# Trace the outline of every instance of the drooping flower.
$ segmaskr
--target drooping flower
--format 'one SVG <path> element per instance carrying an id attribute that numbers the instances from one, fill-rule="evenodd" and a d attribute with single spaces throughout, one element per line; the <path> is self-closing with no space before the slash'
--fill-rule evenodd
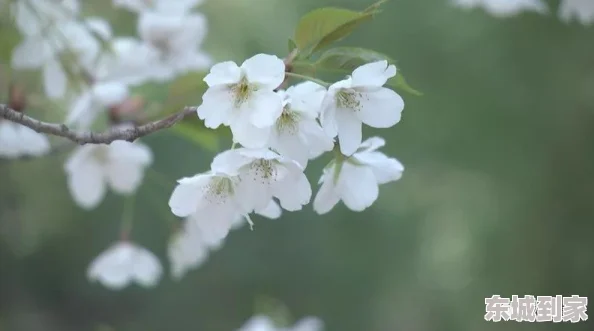
<path id="1" fill-rule="evenodd" d="M 319 318 L 311 316 L 305 317 L 297 321 L 293 326 L 285 327 L 277 326 L 273 320 L 269 317 L 265 315 L 255 315 L 248 320 L 238 331 L 319 331 L 323 330 L 324 326 L 323 322 Z"/>
<path id="2" fill-rule="evenodd" d="M 129 97 L 129 89 L 125 84 L 113 81 L 111 82 L 96 82 L 89 87 L 84 89 L 82 93 L 73 99 L 67 116 L 65 122 L 67 125 L 74 126 L 81 129 L 89 130 L 98 115 L 104 112 L 109 108 L 120 104 Z"/>
<path id="3" fill-rule="evenodd" d="M 135 244 L 125 241 L 120 241 L 109 248 L 92 261 L 87 272 L 87 276 L 91 282 L 97 281 L 107 288 L 114 290 L 120 290 L 132 283 L 145 287 L 152 287 L 156 286 L 162 275 L 162 267 L 157 257 L 148 250 Z"/>
<path id="4" fill-rule="evenodd" d="M 199 228 L 194 223 L 189 220 L 185 220 L 180 231 L 174 235 L 174 237 L 170 243 L 168 249 L 168 255 L 170 263 L 172 277 L 177 280 L 181 279 L 187 272 L 200 266 L 208 258 L 209 248 L 205 242 L 204 237 Z"/>
<path id="5" fill-rule="evenodd" d="M 575 19 L 580 23 L 584 25 L 588 25 L 594 22 L 594 1 L 588 0 L 562 0 L 559 9 L 559 18 L 565 22 L 569 22 Z"/>
<path id="6" fill-rule="evenodd" d="M 41 156 L 49 152 L 50 148 L 49 140 L 45 135 L 38 133 L 31 129 L 22 125 L 6 120 L 0 120 L 0 156 L 8 158 L 17 158 L 23 156 Z"/>
<path id="7" fill-rule="evenodd" d="M 530 11 L 544 14 L 548 12 L 548 6 L 541 0 L 453 0 L 454 4 L 462 8 L 468 9 L 481 8 L 493 16 L 504 18 L 514 16 L 522 12 Z"/>
<path id="8" fill-rule="evenodd" d="M 209 128 L 216 128 L 221 125 L 230 126 L 234 141 L 248 148 L 261 148 L 266 146 L 272 129 L 276 121 L 282 113 L 283 105 L 281 96 L 273 91 L 284 81 L 285 66 L 282 60 L 273 55 L 259 54 L 248 59 L 239 67 L 236 63 L 229 61 L 216 64 L 211 68 L 210 73 L 203 79 L 209 87 L 203 96 L 202 103 L 197 110 L 199 118 L 205 121 L 205 126 Z"/>
<path id="9" fill-rule="evenodd" d="M 366 64 L 354 70 L 351 77 L 331 85 L 323 102 L 320 118 L 321 125 L 330 137 L 338 137 L 341 152 L 346 155 L 352 155 L 362 142 L 362 123 L 377 128 L 389 128 L 399 122 L 404 105 L 403 99 L 394 91 L 383 87 L 387 80 L 396 75 L 396 67 L 388 64 L 386 60 Z"/>
<path id="10" fill-rule="evenodd" d="M 156 53 L 158 56 L 148 69 L 152 78 L 159 81 L 166 81 L 180 74 L 190 71 L 207 69 L 212 63 L 212 59 L 200 49 L 207 32 L 207 23 L 204 15 L 197 13 L 182 14 L 152 11 L 141 14 L 138 23 L 138 34 L 146 45 L 150 48 L 152 53 Z"/>
<path id="11" fill-rule="evenodd" d="M 144 176 L 144 171 L 153 161 L 152 151 L 144 144 L 137 142 L 132 143 L 121 140 L 117 140 L 108 145 L 85 145 L 77 148 L 68 159 L 65 164 L 65 169 L 68 179 L 68 187 L 75 202 L 81 207 L 87 209 L 95 208 L 102 200 L 105 195 L 108 185 L 114 192 L 124 195 L 129 195 L 135 192 L 140 185 Z"/>
<path id="12" fill-rule="evenodd" d="M 378 137 L 372 137 L 363 142 L 352 156 L 333 160 L 324 170 L 319 182 L 321 186 L 314 200 L 314 210 L 319 214 L 324 214 L 330 211 L 341 199 L 347 207 L 354 211 L 362 211 L 372 205 L 377 199 L 379 192 L 379 185 L 400 179 L 404 168 L 402 164 L 394 158 L 390 158 L 377 150 L 385 145 L 385 141 Z"/>
<path id="13" fill-rule="evenodd" d="M 211 168 L 230 173 L 237 173 L 241 184 L 237 186 L 237 191 L 242 198 L 242 202 L 252 210 L 265 210 L 273 197 L 278 199 L 282 208 L 289 211 L 301 210 L 303 205 L 309 203 L 312 194 L 310 184 L 303 171 L 303 167 L 296 162 L 267 149 L 253 149 L 239 148 L 226 151 L 216 156 L 212 163 Z"/>
<path id="14" fill-rule="evenodd" d="M 332 150 L 334 144 L 333 139 L 328 136 L 317 122 L 322 102 L 326 92 L 325 88 L 312 82 L 305 82 L 291 87 L 286 91 L 278 91 L 284 99 L 284 106 L 281 115 L 277 120 L 269 142 L 269 146 L 280 154 L 296 161 L 305 168 L 309 160 L 318 157 L 324 152 Z"/>

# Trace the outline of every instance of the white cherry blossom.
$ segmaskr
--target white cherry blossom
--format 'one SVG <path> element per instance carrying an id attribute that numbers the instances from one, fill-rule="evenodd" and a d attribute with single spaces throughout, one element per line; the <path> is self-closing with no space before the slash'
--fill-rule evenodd
<path id="1" fill-rule="evenodd" d="M 136 38 L 128 37 L 119 37 L 113 39 L 110 43 L 112 52 L 103 54 L 96 68 L 96 76 L 108 82 L 115 82 L 127 85 L 138 85 L 154 79 L 155 64 L 160 61 L 160 54 L 158 50 Z"/>
<path id="2" fill-rule="evenodd" d="M 169 201 L 169 206 L 173 214 L 180 217 L 186 217 L 199 214 L 201 218 L 217 220 L 224 227 L 232 222 L 237 213 L 244 214 L 249 212 L 248 208 L 244 208 L 243 197 L 239 195 L 237 189 L 240 182 L 239 177 L 235 174 L 213 169 L 213 170 L 190 177 L 186 177 L 178 180 L 178 184 L 173 191 Z"/>
<path id="3" fill-rule="evenodd" d="M 87 271 L 87 276 L 91 282 L 97 281 L 107 288 L 114 290 L 120 290 L 132 283 L 145 287 L 152 287 L 156 286 L 162 275 L 162 267 L 157 257 L 148 250 L 135 244 L 125 241 L 120 241 L 103 252 L 96 258 L 92 262 Z"/>
<path id="4" fill-rule="evenodd" d="M 404 105 L 403 99 L 393 90 L 382 87 L 390 78 L 396 76 L 396 67 L 388 64 L 386 60 L 366 64 L 355 69 L 350 77 L 331 85 L 323 102 L 320 120 L 323 128 L 330 137 L 338 137 L 341 152 L 346 155 L 351 155 L 362 142 L 362 123 L 375 128 L 389 128 L 399 122 Z"/>
<path id="5" fill-rule="evenodd" d="M 216 128 L 221 125 L 230 126 L 234 140 L 245 147 L 254 148 L 263 148 L 267 143 L 274 125 L 281 114 L 283 108 L 282 97 L 273 91 L 284 81 L 285 71 L 285 66 L 282 60 L 273 55 L 259 54 L 245 60 L 239 68 L 236 63 L 229 61 L 216 64 L 211 68 L 210 73 L 203 79 L 209 87 L 202 97 L 202 103 L 197 110 L 199 118 L 205 121 L 205 126 L 209 128 Z"/>
<path id="6" fill-rule="evenodd" d="M 322 321 L 318 318 L 313 316 L 305 317 L 298 321 L 292 326 L 286 327 L 282 327 L 275 325 L 275 322 L 269 317 L 265 315 L 255 315 L 248 320 L 238 331 L 321 331 L 324 329 L 324 325 Z"/>
<path id="7" fill-rule="evenodd" d="M 12 12 L 16 25 L 20 32 L 28 36 L 37 35 L 41 33 L 53 24 L 57 22 L 69 20 L 76 16 L 80 13 L 80 4 L 79 0 L 65 0 L 59 1 L 37 0 L 21 0 L 17 1 L 12 1 Z"/>
<path id="8" fill-rule="evenodd" d="M 318 157 L 324 152 L 332 150 L 334 145 L 333 139 L 326 134 L 317 121 L 321 107 L 322 102 L 326 92 L 325 88 L 312 82 L 305 82 L 291 87 L 286 91 L 279 91 L 279 93 L 284 99 L 284 107 L 281 115 L 277 120 L 269 142 L 269 146 L 280 154 L 296 161 L 305 168 L 309 160 Z"/>
<path id="9" fill-rule="evenodd" d="M 169 244 L 168 251 L 168 255 L 170 263 L 172 277 L 177 280 L 181 279 L 188 271 L 197 268 L 205 262 L 208 257 L 209 252 L 209 248 L 204 241 L 202 232 L 200 230 L 191 220 L 185 220 L 182 229 L 174 235 L 174 237 Z"/>
<path id="10" fill-rule="evenodd" d="M 153 79 L 160 81 L 167 81 L 179 74 L 194 70 L 205 70 L 212 64 L 211 58 L 200 49 L 207 32 L 207 25 L 205 16 L 198 13 L 180 14 L 164 12 L 155 12 L 151 11 L 141 14 L 138 23 L 138 34 L 151 52 L 150 58 L 155 60 L 147 69 Z M 158 54 L 155 59 L 153 54 Z"/>
<path id="11" fill-rule="evenodd" d="M 144 171 L 153 161 L 152 151 L 144 144 L 137 142 L 132 143 L 121 140 L 117 140 L 108 145 L 94 145 L 90 144 L 79 147 L 73 152 L 66 162 L 64 167 L 68 178 L 68 187 L 75 202 L 81 207 L 87 209 L 92 209 L 99 205 L 106 193 L 108 185 L 114 192 L 124 195 L 129 195 L 135 192 L 140 185 L 144 176 Z"/>
<path id="12" fill-rule="evenodd" d="M 113 0 L 114 6 L 124 8 L 134 12 L 141 13 L 146 11 L 150 11 L 172 13 L 184 13 L 201 4 L 205 0 Z"/>
<path id="13" fill-rule="evenodd" d="M 559 18 L 565 22 L 569 22 L 575 19 L 580 23 L 584 25 L 588 25 L 594 22 L 594 1 L 588 0 L 562 0 L 559 9 Z"/>
<path id="14" fill-rule="evenodd" d="M 362 211 L 370 206 L 376 201 L 379 191 L 379 185 L 400 179 L 404 168 L 398 160 L 388 157 L 377 150 L 385 145 L 385 141 L 378 137 L 372 137 L 363 142 L 353 155 L 344 159 L 335 159 L 325 168 L 319 182 L 321 186 L 314 200 L 314 210 L 319 214 L 324 214 L 330 211 L 341 199 L 347 207 L 354 211 Z"/>
<path id="15" fill-rule="evenodd" d="M 52 99 L 62 98 L 66 94 L 68 81 L 66 72 L 60 57 L 66 54 L 71 57 L 67 63 L 72 63 L 71 71 L 75 72 L 81 67 L 92 67 L 95 59 L 97 59 L 101 51 L 101 41 L 96 36 L 107 39 L 111 36 L 111 28 L 107 22 L 99 18 L 91 17 L 82 22 L 74 21 L 57 22 L 47 29 L 46 33 L 36 35 L 26 36 L 20 44 L 15 47 L 12 56 L 12 67 L 16 69 L 34 69 L 41 68 L 46 95 Z"/>
<path id="16" fill-rule="evenodd" d="M 50 148 L 49 140 L 45 135 L 38 133 L 27 127 L 7 120 L 0 120 L 0 157 L 11 158 L 17 158 L 23 156 L 41 156 L 49 152 Z"/>
<path id="17" fill-rule="evenodd" d="M 97 116 L 105 111 L 109 108 L 120 104 L 129 97 L 129 89 L 125 84 L 118 82 L 113 81 L 109 82 L 96 82 L 89 87 L 84 89 L 82 93 L 73 98 L 65 123 L 68 125 L 87 130 L 90 129 Z"/>
<path id="18" fill-rule="evenodd" d="M 226 151 L 216 156 L 210 168 L 229 173 L 237 173 L 241 184 L 237 186 L 238 195 L 242 197 L 242 202 L 249 207 L 249 210 L 265 210 L 273 197 L 278 199 L 282 208 L 289 211 L 301 210 L 303 205 L 309 203 L 312 193 L 310 184 L 303 171 L 303 167 L 296 162 L 267 149 L 255 149 L 239 148 Z"/>
<path id="19" fill-rule="evenodd" d="M 468 9 L 477 8 L 481 8 L 493 16 L 505 18 L 506 17 L 510 17 L 526 11 L 530 11 L 544 14 L 548 12 L 547 4 L 541 0 L 453 0 L 454 4 L 462 8 Z"/>

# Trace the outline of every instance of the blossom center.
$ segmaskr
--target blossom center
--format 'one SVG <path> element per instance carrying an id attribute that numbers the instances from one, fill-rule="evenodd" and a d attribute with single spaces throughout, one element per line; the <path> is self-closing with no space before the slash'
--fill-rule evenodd
<path id="1" fill-rule="evenodd" d="M 95 147 L 92 153 L 92 156 L 98 163 L 103 164 L 107 164 L 109 159 L 107 147 L 103 146 L 100 145 Z"/>
<path id="2" fill-rule="evenodd" d="M 237 109 L 248 100 L 251 94 L 255 91 L 255 87 L 249 84 L 248 80 L 247 80 L 244 75 L 238 83 L 231 86 L 231 90 L 233 94 L 234 98 L 234 104 Z"/>
<path id="3" fill-rule="evenodd" d="M 298 112 L 292 111 L 288 105 L 283 108 L 283 111 L 280 116 L 277 120 L 276 125 L 277 132 L 285 132 L 291 134 L 296 134 L 298 131 L 298 124 L 301 116 Z"/>
<path id="4" fill-rule="evenodd" d="M 229 197 L 233 195 L 234 191 L 233 181 L 229 178 L 223 177 L 214 177 L 204 189 L 206 200 L 211 203 L 219 204 L 223 204 Z"/>
<path id="5" fill-rule="evenodd" d="M 346 108 L 351 109 L 355 111 L 360 111 L 361 105 L 360 99 L 362 96 L 361 94 L 351 89 L 342 89 L 337 92 L 335 97 L 336 99 L 336 103 L 338 108 Z"/>
<path id="6" fill-rule="evenodd" d="M 260 160 L 255 161 L 250 164 L 250 170 L 252 177 L 252 181 L 259 181 L 263 184 L 268 184 L 272 181 L 275 181 L 277 176 L 277 169 L 274 162 L 275 161 L 263 159 L 258 159 Z"/>

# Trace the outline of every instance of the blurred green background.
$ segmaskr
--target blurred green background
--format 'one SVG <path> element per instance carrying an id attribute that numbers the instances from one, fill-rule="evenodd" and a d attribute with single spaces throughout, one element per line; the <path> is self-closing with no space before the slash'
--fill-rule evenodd
<path id="1" fill-rule="evenodd" d="M 235 330 L 260 309 L 257 302 L 269 297 L 283 303 L 294 319 L 313 314 L 325 320 L 327 331 L 468 330 L 591 330 L 591 321 L 575 325 L 546 323 L 484 322 L 484 298 L 493 295 L 591 295 L 594 269 L 594 66 L 594 28 L 560 22 L 555 15 L 523 14 L 511 19 L 496 19 L 479 10 L 464 11 L 437 0 L 390 0 L 383 13 L 339 44 L 374 49 L 394 57 L 411 85 L 425 93 L 421 98 L 402 93 L 406 104 L 401 123 L 389 130 L 365 130 L 365 135 L 380 134 L 389 141 L 383 152 L 400 160 L 406 166 L 402 180 L 382 186 L 379 200 L 366 212 L 353 213 L 340 204 L 329 215 L 317 216 L 309 205 L 301 212 L 287 213 L 279 220 L 256 219 L 255 231 L 245 227 L 230 234 L 222 250 L 212 253 L 208 262 L 176 283 L 167 275 L 156 289 L 148 290 L 133 286 L 115 293 L 86 281 L 86 269 L 91 260 L 117 238 L 124 200 L 111 193 L 97 210 L 84 213 L 69 198 L 62 166 L 65 155 L 53 156 L 38 161 L 0 162 L 0 331 L 162 330 Z M 309 10 L 329 5 L 361 10 L 372 2 L 360 0 L 209 0 L 199 9 L 208 15 L 211 27 L 205 47 L 217 59 L 241 61 L 258 52 L 286 55 L 287 40 L 299 18 Z M 172 221 L 167 204 L 175 179 L 206 170 L 215 153 L 168 131 L 144 139 L 152 147 L 157 159 L 138 194 L 132 239 L 156 253 L 167 268 L 166 249 Z M 110 13 L 116 34 L 134 34 L 134 16 L 123 11 L 112 12 L 109 1 L 87 1 L 87 13 Z M 314 188 L 326 159 L 311 162 L 307 172 Z M 161 97 L 147 89 L 149 97 Z"/>

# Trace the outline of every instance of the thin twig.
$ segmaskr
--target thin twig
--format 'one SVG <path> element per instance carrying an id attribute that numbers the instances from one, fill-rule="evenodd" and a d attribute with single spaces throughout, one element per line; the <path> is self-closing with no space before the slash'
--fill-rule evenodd
<path id="1" fill-rule="evenodd" d="M 43 133 L 63 137 L 81 145 L 88 144 L 109 144 L 114 141 L 119 140 L 133 141 L 139 138 L 163 129 L 169 128 L 189 115 L 195 113 L 196 107 L 186 107 L 181 111 L 159 120 L 148 123 L 140 126 L 127 128 L 111 128 L 104 132 L 78 131 L 71 129 L 64 124 L 49 123 L 37 120 L 22 113 L 14 110 L 4 104 L 0 104 L 0 117 L 23 125 L 39 133 Z"/>

